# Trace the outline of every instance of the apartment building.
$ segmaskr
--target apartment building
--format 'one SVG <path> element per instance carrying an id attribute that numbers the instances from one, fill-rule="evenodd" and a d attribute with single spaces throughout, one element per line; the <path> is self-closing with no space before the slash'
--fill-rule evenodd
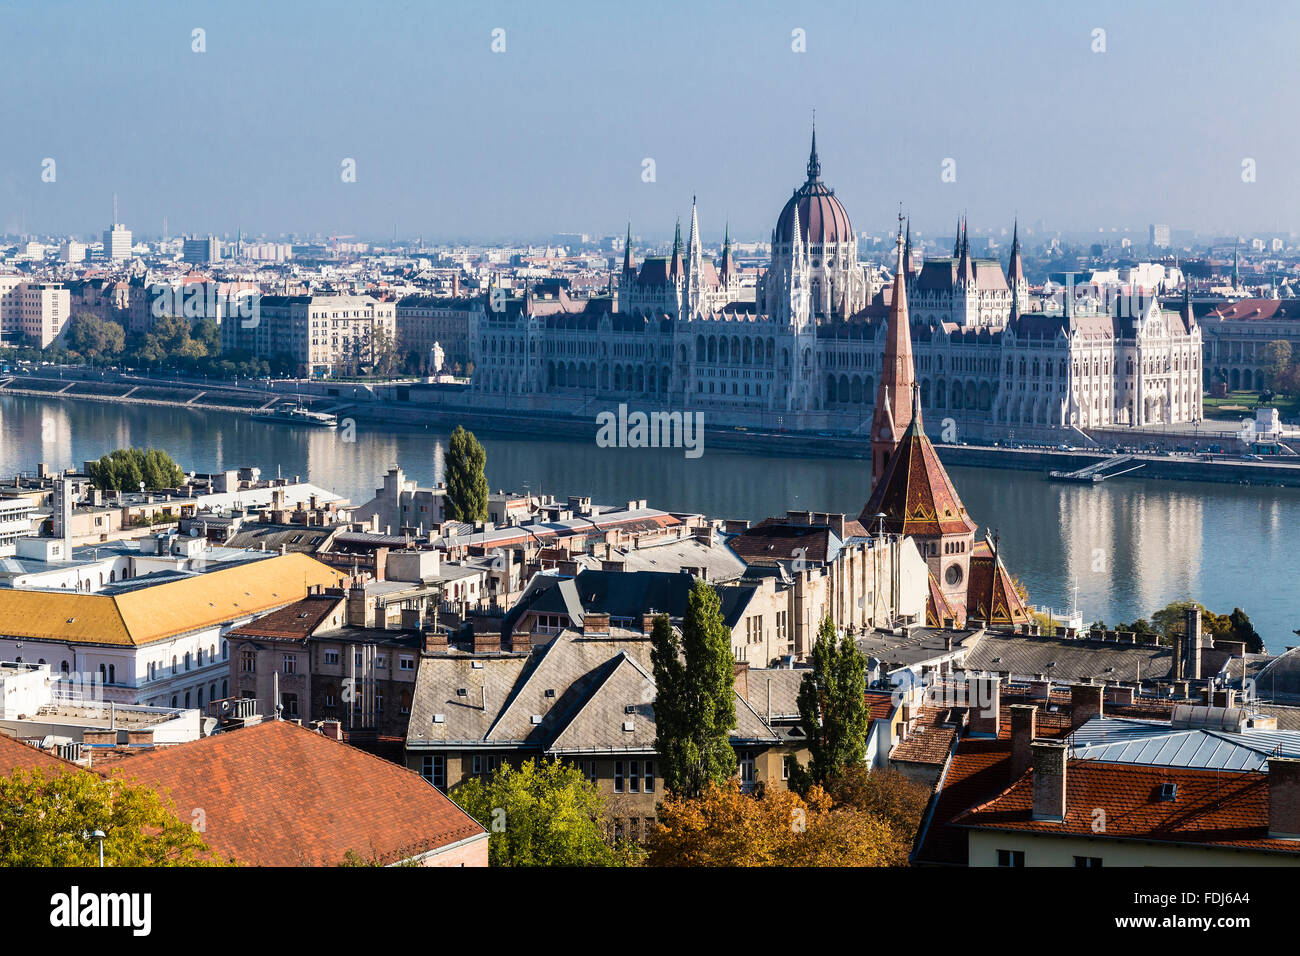
<path id="1" fill-rule="evenodd" d="M 440 635 L 429 632 L 420 663 L 406 743 L 406 765 L 443 791 L 471 778 L 491 776 L 504 761 L 516 767 L 528 759 L 561 760 L 580 770 L 605 797 L 610 813 L 622 834 L 638 840 L 648 833 L 665 790 L 656 750 L 655 690 L 648 632 L 610 624 L 610 616 L 591 614 L 580 627 L 566 628 L 545 646 L 533 648 L 526 634 L 515 634 L 508 649 L 494 635 L 476 634 L 472 646 L 447 646 Z M 738 669 L 735 697 L 736 724 L 731 733 L 742 787 L 785 787 L 791 758 L 807 762 L 801 742 L 769 726 L 747 696 L 743 667 Z"/>
<path id="2" fill-rule="evenodd" d="M 263 296 L 255 316 L 222 323 L 222 351 L 246 351 L 263 358 L 284 357 L 291 361 L 300 376 L 329 377 L 356 373 L 373 365 L 386 349 L 396 347 L 395 305 L 366 295 L 319 294 L 291 296 Z"/>
<path id="3" fill-rule="evenodd" d="M 470 334 L 471 323 L 484 312 L 484 301 L 481 297 L 465 298 L 422 296 L 406 296 L 396 302 L 396 321 L 398 345 L 403 355 L 416 355 L 422 368 L 431 375 L 443 370 L 433 366 L 434 345 L 442 349 L 444 366 L 453 371 L 458 365 L 463 372 L 471 361 Z"/>
<path id="4" fill-rule="evenodd" d="M 208 701 L 230 697 L 228 632 L 267 613 L 300 600 L 313 585 L 338 587 L 345 576 L 304 555 L 288 553 L 206 570 L 196 569 L 136 575 L 105 584 L 93 594 L 66 586 L 49 589 L 0 588 L 0 660 L 49 664 L 52 673 L 75 683 L 89 681 L 96 674 L 104 700 L 137 705 L 201 708 Z"/>
<path id="5" fill-rule="evenodd" d="M 48 347 L 58 338 L 71 314 L 71 299 L 69 290 L 60 283 L 23 281 L 19 276 L 0 276 L 0 335 L 14 343 L 21 337 L 43 348 Z"/>

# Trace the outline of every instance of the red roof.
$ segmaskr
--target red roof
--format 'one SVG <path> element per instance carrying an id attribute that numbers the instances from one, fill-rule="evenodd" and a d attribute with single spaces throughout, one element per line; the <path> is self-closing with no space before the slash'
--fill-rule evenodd
<path id="1" fill-rule="evenodd" d="M 289 722 L 268 721 L 261 724 L 139 754 L 114 769 L 127 778 L 169 793 L 180 819 L 189 821 L 195 809 L 204 811 L 204 839 L 213 850 L 246 864 L 270 866 L 338 865 L 349 850 L 380 863 L 394 863 L 486 833 L 480 825 L 415 772 Z"/>
<path id="2" fill-rule="evenodd" d="M 1066 811 L 1064 823 L 1032 819 L 1032 770 L 995 798 L 959 816 L 953 823 L 963 827 L 1085 836 L 1092 839 L 1130 839 L 1300 854 L 1298 841 L 1268 838 L 1269 791 L 1267 774 L 1105 763 L 1078 759 L 1068 761 L 1066 773 Z M 1094 826 L 1096 807 L 1106 812 L 1106 830 L 1099 835 Z M 1161 799 L 1162 785 L 1176 784 L 1176 799 Z"/>
<path id="3" fill-rule="evenodd" d="M 968 617 L 980 619 L 991 625 L 1016 625 L 1030 622 L 1032 618 L 1029 611 L 1000 559 L 996 560 L 988 543 L 979 542 L 972 551 L 967 589 L 966 610 Z"/>
<path id="4" fill-rule="evenodd" d="M 858 520 L 865 525 L 875 527 L 874 515 L 884 513 L 886 530 L 895 534 L 931 536 L 972 533 L 976 528 L 923 428 L 919 414 L 915 416 L 887 464 Z"/>
<path id="5" fill-rule="evenodd" d="M 24 742 L 0 732 L 0 776 L 9 776 L 19 769 L 52 771 L 59 770 L 75 770 L 79 769 L 76 765 L 38 749 Z"/>
<path id="6" fill-rule="evenodd" d="M 1293 300 L 1257 299 L 1242 299 L 1233 302 L 1221 304 L 1213 309 L 1206 315 L 1206 319 L 1241 320 L 1293 320 L 1300 319 L 1300 303 Z"/>

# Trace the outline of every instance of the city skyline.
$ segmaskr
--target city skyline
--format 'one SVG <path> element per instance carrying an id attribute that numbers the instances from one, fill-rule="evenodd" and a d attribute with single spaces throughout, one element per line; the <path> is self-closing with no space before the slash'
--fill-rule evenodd
<path id="1" fill-rule="evenodd" d="M 975 13 L 947 3 L 926 12 L 833 5 L 795 12 L 767 4 L 747 11 L 677 7 L 610 11 L 575 3 L 559 13 L 509 3 L 472 9 L 410 5 L 396 9 L 404 28 L 355 29 L 355 10 L 343 4 L 171 8 L 139 3 L 66 17 L 56 8 L 0 8 L 0 27 L 22 41 L 0 70 L 10 87 L 33 89 L 10 105 L 12 127 L 25 133 L 0 145 L 0 233 L 99 235 L 114 193 L 134 234 L 206 235 L 314 233 L 479 242 L 538 240 L 559 233 L 640 234 L 660 241 L 698 195 L 703 236 L 766 240 L 769 211 L 799 183 L 814 109 L 825 180 L 854 212 L 857 232 L 886 232 L 902 200 L 919 235 L 942 236 L 964 211 L 975 235 L 1021 223 L 1086 234 L 1144 239 L 1149 222 L 1207 235 L 1289 232 L 1300 217 L 1289 132 L 1246 89 L 1285 84 L 1296 68 L 1281 52 L 1295 13 L 1280 6 L 1261 8 L 1252 22 L 1218 22 L 1211 7 L 1151 3 L 1136 11 L 1103 3 L 1082 14 L 1010 3 Z M 1210 30 L 1238 71 L 1227 83 L 1185 53 Z M 647 57 L 627 58 L 630 36 Z M 274 102 L 258 91 L 285 90 Z M 357 56 L 377 68 L 357 71 Z"/>

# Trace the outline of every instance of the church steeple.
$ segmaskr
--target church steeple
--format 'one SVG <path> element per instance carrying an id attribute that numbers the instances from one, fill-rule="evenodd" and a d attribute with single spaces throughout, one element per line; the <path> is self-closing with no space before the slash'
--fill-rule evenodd
<path id="1" fill-rule="evenodd" d="M 625 244 L 625 252 L 623 264 L 623 274 L 628 275 L 634 272 L 634 264 L 630 231 L 630 222 L 629 220 Z"/>
<path id="2" fill-rule="evenodd" d="M 896 266 L 886 336 L 885 351 L 871 429 L 872 472 L 871 477 L 873 488 L 880 479 L 891 456 L 912 420 L 913 396 L 909 393 L 916 381 L 909 324 L 904 257 L 903 219 L 900 214 L 897 241 Z"/>

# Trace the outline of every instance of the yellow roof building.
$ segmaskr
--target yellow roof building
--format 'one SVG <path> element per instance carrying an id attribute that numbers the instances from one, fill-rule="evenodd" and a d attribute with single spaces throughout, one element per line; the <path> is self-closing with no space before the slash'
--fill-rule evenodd
<path id="1" fill-rule="evenodd" d="M 188 632 L 267 612 L 303 598 L 311 586 L 339 587 L 346 576 L 305 554 L 292 553 L 248 562 L 183 579 L 113 594 L 0 589 L 0 637 L 120 646 L 140 646 Z"/>

